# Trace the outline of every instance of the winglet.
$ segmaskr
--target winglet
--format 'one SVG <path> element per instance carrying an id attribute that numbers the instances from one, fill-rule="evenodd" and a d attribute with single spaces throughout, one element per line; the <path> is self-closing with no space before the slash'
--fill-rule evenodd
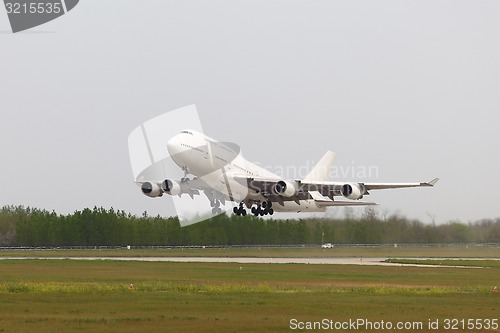
<path id="1" fill-rule="evenodd" d="M 434 179 L 430 181 L 427 183 L 425 183 L 429 186 L 434 186 L 439 180 L 439 178 L 434 178 Z"/>

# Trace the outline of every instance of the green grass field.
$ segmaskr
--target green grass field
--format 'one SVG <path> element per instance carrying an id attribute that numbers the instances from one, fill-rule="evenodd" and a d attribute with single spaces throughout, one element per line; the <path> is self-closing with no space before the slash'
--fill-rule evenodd
<path id="1" fill-rule="evenodd" d="M 443 332 L 446 319 L 500 319 L 500 295 L 492 292 L 493 286 L 500 285 L 500 268 L 497 260 L 473 260 L 470 264 L 487 268 L 440 268 L 331 265 L 198 263 L 107 261 L 41 260 L 0 260 L 0 332 L 246 332 L 290 332 L 290 320 L 294 318 L 300 321 L 319 321 L 326 318 L 336 321 L 363 319 L 396 323 L 406 321 L 424 323 L 421 330 L 400 330 L 406 332 Z M 440 330 L 432 330 L 427 327 L 429 320 L 439 320 Z M 375 331 L 360 326 L 355 332 Z M 467 331 L 481 332 L 499 331 L 475 329 Z M 61 257 L 76 255 L 58 252 Z M 362 256 L 381 256 L 362 252 Z M 131 282 L 135 288 L 128 289 Z M 453 332 L 466 331 L 459 328 Z M 95 250 L 89 256 L 95 256 Z"/>

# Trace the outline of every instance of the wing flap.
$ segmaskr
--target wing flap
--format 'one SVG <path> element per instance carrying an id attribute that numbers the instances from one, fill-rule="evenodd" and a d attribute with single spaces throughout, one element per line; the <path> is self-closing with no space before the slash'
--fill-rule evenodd
<path id="1" fill-rule="evenodd" d="M 310 191 L 309 193 L 318 206 L 322 207 L 341 206 L 363 206 L 376 205 L 378 204 L 373 202 L 353 201 L 335 201 L 331 199 L 328 197 L 323 196 L 322 194 L 317 191 Z"/>
<path id="2" fill-rule="evenodd" d="M 251 190 L 268 195 L 272 195 L 272 188 L 276 183 L 280 181 L 279 179 L 266 178 L 260 177 L 249 177 L 242 175 L 235 175 L 233 179 L 242 185 L 247 187 Z"/>
<path id="3" fill-rule="evenodd" d="M 377 205 L 379 204 L 375 202 L 371 202 L 353 201 L 335 201 L 333 206 L 372 206 Z"/>

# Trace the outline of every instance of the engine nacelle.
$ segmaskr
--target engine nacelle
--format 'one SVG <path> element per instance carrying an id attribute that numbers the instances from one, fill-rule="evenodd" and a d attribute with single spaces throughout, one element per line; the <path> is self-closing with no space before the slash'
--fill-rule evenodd
<path id="1" fill-rule="evenodd" d="M 165 179 L 161 184 L 161 190 L 166 193 L 170 195 L 176 195 L 180 194 L 181 190 L 180 185 L 176 182 L 169 179 Z"/>
<path id="2" fill-rule="evenodd" d="M 293 184 L 289 182 L 281 180 L 276 183 L 273 188 L 274 193 L 280 195 L 284 197 L 289 197 L 293 196 L 296 192 L 295 188 Z"/>
<path id="3" fill-rule="evenodd" d="M 149 182 L 144 182 L 141 186 L 141 190 L 143 193 L 145 195 L 149 197 L 159 197 L 163 195 L 163 192 L 158 184 Z"/>
<path id="4" fill-rule="evenodd" d="M 341 188 L 341 194 L 348 199 L 357 200 L 362 198 L 364 193 L 365 193 L 365 189 L 364 185 L 357 183 L 346 183 L 348 184 L 344 184 Z"/>

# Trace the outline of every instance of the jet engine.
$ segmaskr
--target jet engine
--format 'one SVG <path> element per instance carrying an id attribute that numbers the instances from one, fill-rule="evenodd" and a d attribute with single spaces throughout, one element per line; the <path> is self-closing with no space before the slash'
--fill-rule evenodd
<path id="1" fill-rule="evenodd" d="M 293 184 L 289 182 L 281 180 L 282 181 L 279 181 L 275 184 L 273 189 L 274 193 L 280 195 L 284 197 L 289 197 L 293 196 L 296 192 L 295 188 Z"/>
<path id="2" fill-rule="evenodd" d="M 149 197 L 159 197 L 163 195 L 163 191 L 161 189 L 158 184 L 149 182 L 144 182 L 141 186 L 142 193 Z"/>
<path id="3" fill-rule="evenodd" d="M 180 185 L 176 182 L 169 179 L 165 179 L 161 184 L 161 190 L 166 193 L 172 195 L 176 195 L 180 194 L 181 190 Z"/>
<path id="4" fill-rule="evenodd" d="M 364 185 L 357 183 L 346 183 L 348 184 L 344 184 L 341 188 L 341 194 L 345 197 L 349 199 L 355 200 L 362 199 L 364 192 L 365 194 L 365 189 Z"/>

